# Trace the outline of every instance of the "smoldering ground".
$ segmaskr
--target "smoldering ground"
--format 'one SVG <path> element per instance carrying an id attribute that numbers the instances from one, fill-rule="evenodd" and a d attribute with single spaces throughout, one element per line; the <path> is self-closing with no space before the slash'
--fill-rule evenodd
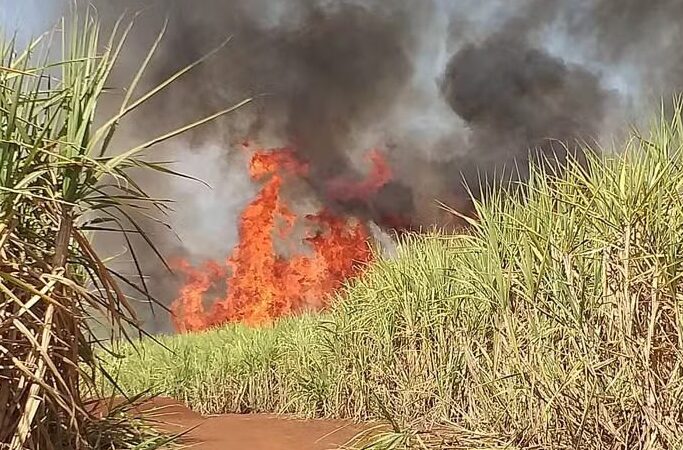
<path id="1" fill-rule="evenodd" d="M 168 30 L 146 80 L 150 87 L 211 49 L 229 35 L 233 38 L 227 47 L 173 86 L 123 126 L 123 142 L 165 130 L 220 109 L 247 96 L 258 95 L 256 103 L 169 145 L 178 170 L 206 179 L 214 188 L 211 192 L 196 184 L 157 177 L 144 180 L 153 193 L 179 199 L 172 222 L 183 242 L 159 230 L 162 250 L 197 258 L 223 258 L 235 242 L 238 213 L 254 193 L 236 144 L 248 137 L 267 146 L 294 145 L 301 158 L 310 162 L 309 195 L 331 208 L 388 226 L 387 217 L 399 217 L 412 226 L 447 225 L 449 216 L 440 211 L 435 199 L 465 210 L 469 206 L 462 179 L 475 186 L 480 178 L 511 167 L 523 168 L 530 153 L 559 155 L 577 150 L 577 143 L 606 142 L 629 122 L 646 119 L 659 100 L 679 91 L 683 80 L 683 57 L 676 49 L 683 36 L 683 6 L 676 0 L 587 0 L 567 3 L 559 0 L 479 1 L 471 0 L 387 1 L 375 0 L 238 0 L 95 1 L 100 15 L 110 23 L 123 12 L 142 10 L 113 85 L 133 72 L 167 16 Z M 383 149 L 394 173 L 392 181 L 367 199 L 343 201 L 330 194 L 329 181 L 337 177 L 347 180 L 362 179 L 367 168 L 366 151 L 375 146 Z M 153 290 L 170 302 L 173 292 L 165 278 L 152 271 Z M 159 266 L 147 253 L 138 256 L 152 268 Z"/>

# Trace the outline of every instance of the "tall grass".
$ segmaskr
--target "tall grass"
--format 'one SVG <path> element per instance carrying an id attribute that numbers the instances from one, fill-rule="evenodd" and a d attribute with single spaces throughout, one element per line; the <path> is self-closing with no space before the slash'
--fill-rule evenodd
<path id="1" fill-rule="evenodd" d="M 124 347 L 122 360 L 109 360 L 122 385 L 133 391 L 150 388 L 182 400 L 204 413 L 271 411 L 313 416 L 387 419 L 393 429 L 376 442 L 377 448 L 662 449 L 683 449 L 683 206 L 683 130 L 681 102 L 676 100 L 674 119 L 656 121 L 646 137 L 635 133 L 619 152 L 601 156 L 588 152 L 585 163 L 570 162 L 562 173 L 533 166 L 528 184 L 490 193 L 476 205 L 478 219 L 466 235 L 413 235 L 402 238 L 396 259 L 381 259 L 342 293 L 332 309 L 323 315 L 286 319 L 265 330 L 233 326 L 203 334 L 166 337 L 163 341 L 173 354 L 148 341 L 141 344 L 139 353 Z"/>
<path id="2" fill-rule="evenodd" d="M 133 448 L 134 443 L 107 439 L 135 434 L 132 428 L 101 434 L 95 417 L 81 397 L 95 388 L 93 380 L 99 363 L 93 353 L 95 343 L 89 320 L 95 313 L 105 318 L 111 331 L 120 337 L 125 325 L 137 327 L 136 316 L 120 286 L 129 284 L 145 295 L 145 287 L 112 271 L 91 244 L 92 234 L 107 228 L 140 235 L 153 247 L 153 243 L 128 211 L 134 209 L 159 213 L 164 210 L 164 202 L 149 197 L 129 174 L 134 167 L 165 172 L 169 169 L 142 159 L 144 150 L 233 110 L 240 104 L 130 148 L 114 150 L 110 145 L 119 122 L 194 66 L 182 70 L 158 86 L 138 96 L 137 86 L 159 42 L 158 40 L 126 89 L 119 110 L 100 125 L 95 123 L 98 106 L 132 23 L 117 22 L 111 37 L 103 39 L 97 19 L 88 10 L 82 15 L 74 14 L 72 21 L 64 20 L 59 28 L 19 50 L 13 41 L 0 41 L 0 447 L 12 449 L 77 449 L 99 447 Z"/>

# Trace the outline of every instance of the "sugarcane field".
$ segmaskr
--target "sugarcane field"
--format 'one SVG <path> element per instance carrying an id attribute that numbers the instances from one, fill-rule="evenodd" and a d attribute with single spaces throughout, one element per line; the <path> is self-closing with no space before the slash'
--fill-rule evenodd
<path id="1" fill-rule="evenodd" d="M 0 0 L 0 450 L 683 450 L 683 56 L 683 3 L 676 0 L 495 1 L 445 0 Z"/>

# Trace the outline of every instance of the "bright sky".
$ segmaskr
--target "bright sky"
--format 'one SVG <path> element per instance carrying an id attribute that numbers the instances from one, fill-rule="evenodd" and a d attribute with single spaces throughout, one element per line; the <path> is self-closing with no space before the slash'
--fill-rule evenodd
<path id="1" fill-rule="evenodd" d="M 0 0 L 0 33 L 10 35 L 17 31 L 18 38 L 23 41 L 40 34 L 49 29 L 56 22 L 56 15 L 63 0 Z"/>

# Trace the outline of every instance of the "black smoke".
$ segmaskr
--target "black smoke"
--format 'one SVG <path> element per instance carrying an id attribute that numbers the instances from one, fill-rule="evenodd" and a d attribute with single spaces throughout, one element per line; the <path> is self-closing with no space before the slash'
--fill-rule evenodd
<path id="1" fill-rule="evenodd" d="M 400 217 L 404 224 L 423 227 L 444 220 L 434 199 L 463 203 L 462 174 L 471 185 L 480 173 L 496 172 L 503 166 L 524 166 L 528 153 L 559 154 L 599 135 L 611 96 L 596 73 L 548 52 L 535 41 L 539 29 L 565 16 L 579 17 L 583 10 L 562 8 L 561 1 L 524 1 L 508 9 L 506 18 L 481 26 L 467 19 L 474 6 L 452 10 L 435 0 L 416 3 L 409 0 L 389 2 L 366 0 L 312 1 L 308 0 L 252 1 L 221 0 L 149 2 L 131 0 L 99 5 L 110 18 L 128 9 L 148 8 L 142 32 L 135 36 L 135 48 L 149 43 L 164 14 L 170 18 L 169 30 L 151 84 L 198 58 L 229 34 L 233 39 L 228 48 L 179 82 L 161 104 L 150 105 L 150 111 L 164 110 L 164 114 L 146 114 L 155 125 L 160 120 L 186 122 L 246 96 L 263 94 L 255 105 L 238 114 L 239 118 L 218 122 L 195 133 L 195 145 L 227 138 L 226 154 L 234 142 L 247 138 L 294 146 L 302 159 L 310 163 L 308 182 L 315 197 L 329 207 L 388 226 L 395 223 L 384 219 Z M 384 145 L 397 176 L 369 199 L 343 201 L 331 196 L 327 187 L 332 178 L 363 179 L 366 137 L 382 126 L 384 142 L 371 142 L 367 145 Z M 452 111 L 450 130 L 435 144 L 424 144 L 402 135 L 402 121 L 392 118 L 408 101 L 444 102 Z M 453 43 L 449 62 L 431 80 L 441 88 L 439 97 L 426 99 L 415 82 L 419 53 L 433 51 L 423 43 L 434 36 L 434 26 L 447 12 L 451 24 L 441 39 Z M 415 108 L 409 113 L 418 116 L 422 113 Z"/>
<path id="2" fill-rule="evenodd" d="M 466 122 L 471 134 L 471 151 L 468 156 L 476 163 L 471 169 L 483 172 L 503 166 L 525 168 L 527 158 L 537 153 L 548 156 L 555 162 L 562 162 L 567 153 L 578 154 L 580 147 L 599 135 L 609 96 L 601 85 L 598 77 L 579 66 L 569 64 L 533 46 L 523 36 L 502 32 L 493 35 L 480 43 L 466 45 L 449 60 L 441 85 L 444 98 L 453 111 Z"/>
<path id="3" fill-rule="evenodd" d="M 124 10 L 146 8 L 169 16 L 169 28 L 160 60 L 155 66 L 150 86 L 200 57 L 227 35 L 232 36 L 232 42 L 224 52 L 192 72 L 173 88 L 173 94 L 149 106 L 148 121 L 153 129 L 162 119 L 182 123 L 220 108 L 245 96 L 258 95 L 258 101 L 234 124 L 216 123 L 195 134 L 196 141 L 215 141 L 217 135 L 228 134 L 234 139 L 278 140 L 280 145 L 294 145 L 302 159 L 310 164 L 309 184 L 318 198 L 332 208 L 380 221 L 379 215 L 398 208 L 403 216 L 410 217 L 414 208 L 410 187 L 395 179 L 368 202 L 341 202 L 330 196 L 327 187 L 331 178 L 362 179 L 363 174 L 355 159 L 364 155 L 357 148 L 357 137 L 392 111 L 411 81 L 414 69 L 413 59 L 423 21 L 432 14 L 434 6 L 427 0 L 418 11 L 410 1 L 386 2 L 313 2 L 309 1 L 253 2 L 204 0 L 199 7 L 196 1 L 178 1 L 163 2 L 132 2 L 104 3 L 99 7 L 107 17 L 114 18 Z M 154 30 L 159 28 L 161 16 L 142 18 L 144 30 L 133 39 L 140 49 L 152 40 Z M 140 59 L 141 53 L 133 51 L 131 66 Z M 164 110 L 163 116 L 153 112 Z"/>

